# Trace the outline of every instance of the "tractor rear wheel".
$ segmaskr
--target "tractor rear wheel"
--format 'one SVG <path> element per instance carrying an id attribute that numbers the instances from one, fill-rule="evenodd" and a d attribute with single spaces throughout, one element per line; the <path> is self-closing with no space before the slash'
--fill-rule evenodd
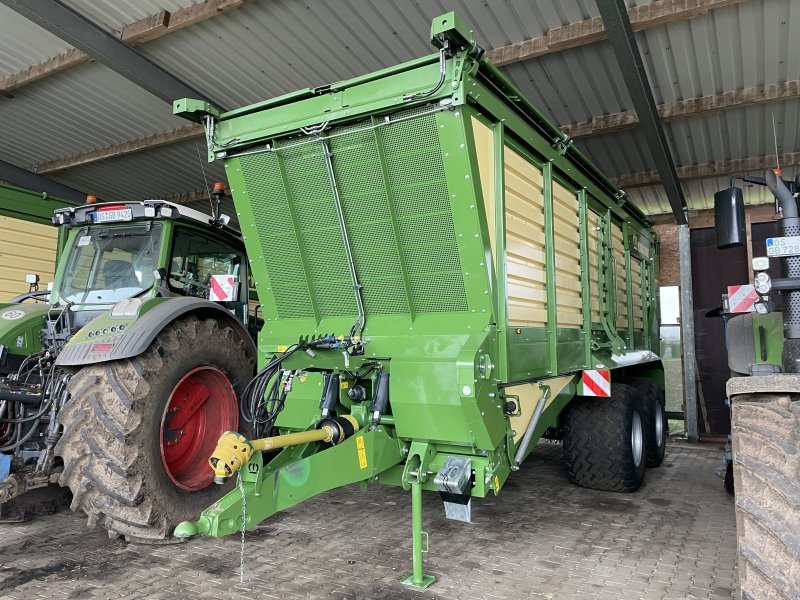
<path id="1" fill-rule="evenodd" d="M 570 480 L 584 487 L 608 491 L 633 492 L 639 488 L 643 480 L 645 471 L 647 434 L 644 423 L 642 402 L 638 391 L 633 386 L 613 383 L 610 398 L 579 397 L 573 400 L 565 412 L 563 426 L 564 434 L 563 443 L 565 461 Z"/>
<path id="2" fill-rule="evenodd" d="M 733 471 L 734 475 L 739 573 L 742 598 L 800 598 L 800 399 L 795 395 L 773 393 L 733 395 L 731 412 Z M 790 377 L 776 374 L 775 378 Z"/>
<path id="3" fill-rule="evenodd" d="M 86 512 L 90 526 L 105 526 L 111 537 L 125 536 L 129 541 L 158 541 L 168 537 L 178 522 L 194 518 L 231 487 L 213 485 L 213 473 L 207 461 L 220 435 L 227 430 L 240 430 L 237 398 L 253 375 L 254 360 L 236 331 L 214 320 L 190 316 L 166 326 L 143 354 L 133 358 L 86 366 L 72 378 L 69 385 L 71 398 L 58 417 L 64 432 L 55 449 L 64 460 L 64 470 L 58 482 L 73 492 L 72 509 Z"/>

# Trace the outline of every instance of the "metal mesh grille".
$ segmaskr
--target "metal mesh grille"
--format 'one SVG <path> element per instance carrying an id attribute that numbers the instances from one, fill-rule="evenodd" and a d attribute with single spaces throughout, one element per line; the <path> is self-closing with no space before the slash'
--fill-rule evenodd
<path id="1" fill-rule="evenodd" d="M 430 113 L 375 129 L 363 129 L 369 121 L 330 131 L 332 161 L 367 314 L 409 313 L 412 305 L 416 312 L 464 311 L 468 308 L 435 116 Z M 314 316 L 309 294 L 313 292 L 321 317 L 355 315 L 356 306 L 332 190 L 321 143 L 310 143 L 292 148 L 242 157 L 241 165 L 257 224 L 265 262 L 272 281 L 279 318 Z M 394 201 L 400 249 L 394 231 L 389 193 Z M 298 245 L 298 236 L 308 267 L 309 291 Z M 410 304 L 402 273 L 403 263 L 407 271 L 411 290 Z M 283 143 L 287 146 L 298 141 L 294 139 Z"/>
<path id="2" fill-rule="evenodd" d="M 800 291 L 790 291 L 782 293 L 783 299 L 783 309 L 785 325 L 791 329 L 790 335 L 793 337 L 800 334 L 797 327 L 800 327 Z M 785 257 L 780 259 L 782 277 L 795 277 L 800 276 L 800 257 L 794 256 L 792 257 Z M 800 235 L 800 224 L 797 219 L 788 218 L 780 221 L 780 235 L 785 236 L 796 236 Z"/>
<path id="3" fill-rule="evenodd" d="M 267 153 L 256 156 L 257 160 L 243 160 L 243 170 L 248 182 L 248 191 L 253 203 L 256 229 L 262 248 L 262 256 L 251 256 L 252 260 L 263 260 L 270 274 L 278 274 L 271 276 L 272 289 L 275 300 L 277 314 L 284 318 L 314 316 L 310 291 L 303 271 L 298 241 L 295 235 L 286 194 L 284 188 L 276 155 Z"/>

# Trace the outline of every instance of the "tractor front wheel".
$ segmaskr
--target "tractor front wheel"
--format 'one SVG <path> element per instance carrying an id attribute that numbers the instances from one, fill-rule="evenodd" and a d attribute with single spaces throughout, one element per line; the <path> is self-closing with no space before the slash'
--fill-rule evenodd
<path id="1" fill-rule="evenodd" d="M 253 374 L 254 357 L 249 356 L 244 342 L 233 329 L 211 319 L 199 319 L 192 316 L 167 325 L 146 351 L 137 357 L 84 367 L 69 383 L 71 398 L 58 417 L 64 432 L 55 449 L 65 462 L 60 484 L 69 487 L 73 494 L 72 509 L 86 512 L 90 525 L 104 525 L 112 537 L 122 536 L 131 541 L 156 541 L 168 538 L 177 522 L 194 518 L 228 490 L 229 486 L 213 485 L 213 473 L 207 461 L 223 431 L 240 429 L 237 398 Z"/>
<path id="2" fill-rule="evenodd" d="M 735 496 L 739 578 L 742 598 L 800 599 L 800 487 L 800 397 L 796 394 L 767 392 L 731 395 L 732 457 Z M 795 378 L 790 387 L 797 389 L 797 374 L 780 374 L 774 376 L 742 379 L 762 380 L 778 388 L 781 379 Z"/>

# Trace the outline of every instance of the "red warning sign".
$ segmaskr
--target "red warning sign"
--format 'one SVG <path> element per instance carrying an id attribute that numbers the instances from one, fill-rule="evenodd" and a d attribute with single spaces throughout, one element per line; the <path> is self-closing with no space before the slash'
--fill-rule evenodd
<path id="1" fill-rule="evenodd" d="M 753 285 L 745 284 L 747 285 L 740 285 L 728 286 L 727 290 L 728 296 L 729 312 L 734 313 L 741 313 L 752 312 L 756 310 L 754 305 L 758 302 L 759 296 Z"/>
<path id="2" fill-rule="evenodd" d="M 237 277 L 230 275 L 213 275 L 210 282 L 211 290 L 210 289 L 209 300 L 217 302 L 232 302 L 237 300 L 238 293 Z"/>
<path id="3" fill-rule="evenodd" d="M 610 396 L 611 383 L 610 380 L 610 370 L 584 370 L 582 373 L 582 390 L 581 395 L 585 396 L 606 397 Z"/>

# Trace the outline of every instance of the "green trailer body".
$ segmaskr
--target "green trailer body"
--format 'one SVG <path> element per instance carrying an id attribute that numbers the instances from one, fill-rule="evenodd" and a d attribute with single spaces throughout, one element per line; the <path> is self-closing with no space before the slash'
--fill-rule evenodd
<path id="1" fill-rule="evenodd" d="M 317 427 L 327 372 L 339 377 L 337 412 L 355 415 L 365 428 L 339 446 L 330 449 L 314 444 L 287 449 L 265 467 L 257 452 L 244 471 L 249 525 L 328 488 L 366 479 L 413 488 L 416 573 L 408 581 L 422 586 L 418 495 L 422 489 L 442 491 L 434 480 L 449 457 L 468 458 L 474 479 L 469 496 L 494 495 L 546 431 L 559 427 L 559 415 L 580 391 L 583 371 L 610 370 L 612 381 L 645 376 L 663 385 L 663 371 L 656 353 L 659 341 L 656 293 L 658 241 L 649 221 L 482 54 L 459 19 L 452 13 L 434 20 L 433 41 L 445 51 L 352 80 L 306 90 L 219 115 L 189 98 L 175 102 L 175 113 L 205 123 L 210 160 L 223 160 L 238 214 L 265 322 L 258 341 L 260 366 L 299 342 L 334 336 L 341 346 L 293 353 L 281 362 L 282 373 L 297 374 L 274 426 L 284 433 Z M 241 527 L 241 497 L 236 489 L 177 534 L 224 535 Z M 389 408 L 368 428 L 377 372 L 390 374 Z M 356 384 L 367 388 L 363 402 L 348 393 Z"/>

